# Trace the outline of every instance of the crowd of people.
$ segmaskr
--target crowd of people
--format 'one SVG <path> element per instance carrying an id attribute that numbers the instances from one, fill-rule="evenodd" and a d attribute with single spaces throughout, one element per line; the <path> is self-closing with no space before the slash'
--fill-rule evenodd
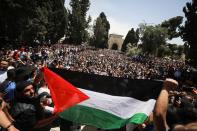
<path id="1" fill-rule="evenodd" d="M 0 110 L 0 122 L 1 130 L 6 129 L 10 131 L 17 131 L 50 130 L 49 123 L 53 120 L 58 121 L 57 116 L 54 112 L 52 100 L 50 97 L 50 92 L 44 80 L 41 70 L 43 66 L 54 68 L 64 68 L 68 70 L 115 77 L 122 77 L 132 79 L 156 79 L 163 80 L 167 83 L 162 90 L 155 107 L 155 111 L 153 113 L 155 125 L 154 126 L 157 131 L 161 131 L 165 129 L 163 123 L 164 125 L 166 120 L 168 123 L 168 128 L 172 129 L 176 123 L 185 124 L 197 121 L 197 91 L 196 87 L 197 83 L 196 70 L 188 65 L 184 61 L 174 60 L 170 58 L 160 58 L 141 55 L 130 57 L 119 51 L 106 49 L 99 49 L 85 45 L 78 45 L 80 46 L 61 44 L 57 44 L 51 46 L 47 45 L 37 46 L 36 48 L 28 47 L 21 47 L 17 49 L 1 49 L 0 52 Z M 179 82 L 179 86 L 178 83 L 170 79 L 165 80 L 166 78 L 173 78 Z M 171 90 L 171 88 L 176 87 L 177 85 L 180 90 Z M 148 129 L 148 126 L 143 128 L 143 130 Z M 138 127 L 134 130 L 140 130 Z M 147 125 L 151 125 L 149 121 Z"/>
<path id="2" fill-rule="evenodd" d="M 20 50 L 8 50 L 5 52 L 0 52 L 1 56 L 4 56 L 8 58 L 11 56 L 14 56 L 14 60 L 10 57 L 10 62 L 20 64 L 36 65 L 37 66 L 42 65 L 46 65 L 50 67 L 61 68 L 65 68 L 69 70 L 82 72 L 95 74 L 104 75 L 115 77 L 121 77 L 135 79 L 164 79 L 167 77 L 176 77 L 176 79 L 186 79 L 186 78 L 191 70 L 191 67 L 187 65 L 182 61 L 175 60 L 168 58 L 147 57 L 142 55 L 130 57 L 126 56 L 123 52 L 113 50 L 105 49 L 98 49 L 91 47 L 83 45 L 78 46 L 58 44 L 50 47 L 49 46 L 45 46 L 34 48 L 29 47 L 25 48 L 21 48 Z"/>

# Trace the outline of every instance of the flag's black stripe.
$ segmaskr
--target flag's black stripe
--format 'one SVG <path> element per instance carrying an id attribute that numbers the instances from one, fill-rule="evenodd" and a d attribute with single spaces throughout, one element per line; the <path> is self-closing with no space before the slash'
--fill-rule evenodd
<path id="1" fill-rule="evenodd" d="M 151 98 L 154 99 L 156 99 L 157 98 L 159 94 L 163 83 L 162 81 L 150 80 L 149 80 L 130 79 L 111 77 L 85 73 L 73 71 L 71 71 L 64 69 L 56 69 L 54 68 L 51 70 L 58 74 L 71 83 L 75 86 L 81 88 L 102 93 L 119 96 L 126 96 L 135 98 L 140 100 L 145 101 Z"/>

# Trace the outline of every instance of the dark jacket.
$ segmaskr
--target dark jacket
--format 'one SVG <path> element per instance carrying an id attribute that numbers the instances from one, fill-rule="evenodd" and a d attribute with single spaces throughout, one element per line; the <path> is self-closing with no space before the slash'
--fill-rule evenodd
<path id="1" fill-rule="evenodd" d="M 34 128 L 34 127 L 38 121 L 38 120 L 42 119 L 42 109 L 37 99 L 29 99 L 24 100 L 19 100 L 15 101 L 12 107 L 11 106 L 11 111 L 10 111 L 12 116 L 15 120 L 15 124 L 16 128 L 17 128 L 21 131 L 37 131 L 39 130 Z"/>

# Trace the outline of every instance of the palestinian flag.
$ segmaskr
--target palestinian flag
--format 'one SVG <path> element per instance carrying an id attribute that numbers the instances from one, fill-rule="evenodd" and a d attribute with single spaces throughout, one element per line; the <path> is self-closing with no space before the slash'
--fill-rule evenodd
<path id="1" fill-rule="evenodd" d="M 133 80 L 121 78 L 117 78 L 111 77 L 87 74 L 79 72 L 74 72 L 61 69 L 51 69 L 55 72 L 70 82 L 78 88 L 78 89 L 90 98 L 62 112 L 60 116 L 61 118 L 77 123 L 94 126 L 98 128 L 105 129 L 115 129 L 123 127 L 125 124 L 129 123 L 138 124 L 142 124 L 148 117 L 152 111 L 154 107 L 158 95 L 159 95 L 162 85 L 162 81 L 144 80 Z"/>
<path id="2" fill-rule="evenodd" d="M 71 84 L 55 73 L 47 68 L 48 67 L 45 67 L 42 69 L 44 74 L 44 78 L 50 90 L 50 94 L 51 94 L 54 105 L 54 113 L 59 113 L 79 103 L 88 99 L 90 98 L 85 94 L 79 90 Z"/>

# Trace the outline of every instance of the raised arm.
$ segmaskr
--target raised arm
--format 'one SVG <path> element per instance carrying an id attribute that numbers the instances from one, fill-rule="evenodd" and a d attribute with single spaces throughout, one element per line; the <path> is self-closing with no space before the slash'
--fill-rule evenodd
<path id="1" fill-rule="evenodd" d="M 168 106 L 168 102 L 169 92 L 170 90 L 174 90 L 178 85 L 178 82 L 172 79 L 166 79 L 163 84 L 163 87 L 157 100 L 156 103 L 153 114 L 154 119 L 154 123 L 155 131 L 165 131 L 167 130 L 166 115 Z"/>

